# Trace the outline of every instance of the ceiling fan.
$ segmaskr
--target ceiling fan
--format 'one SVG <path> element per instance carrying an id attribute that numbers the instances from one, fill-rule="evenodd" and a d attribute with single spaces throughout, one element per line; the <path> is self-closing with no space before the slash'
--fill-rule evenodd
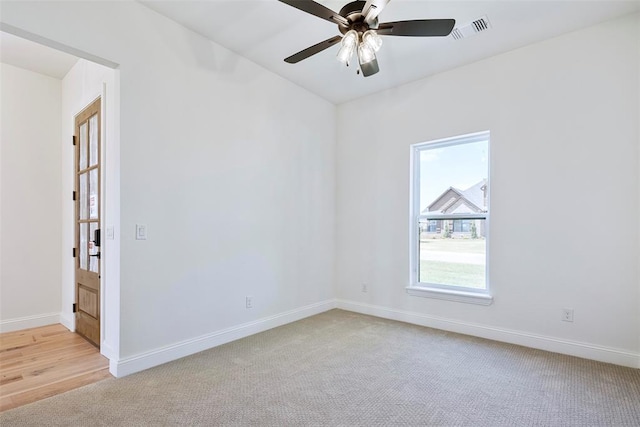
<path id="1" fill-rule="evenodd" d="M 342 46 L 337 55 L 338 60 L 348 66 L 354 53 L 357 52 L 358 61 L 363 75 L 367 77 L 377 73 L 379 68 L 375 53 L 379 50 L 382 44 L 381 36 L 403 36 L 422 37 L 445 36 L 449 35 L 455 26 L 455 19 L 426 19 L 379 23 L 377 17 L 390 0 L 379 0 L 353 1 L 347 4 L 337 13 L 326 7 L 312 0 L 278 0 L 283 3 L 338 25 L 338 29 L 342 35 L 335 36 L 303 50 L 285 59 L 285 62 L 294 64 L 320 52 L 340 42 Z"/>

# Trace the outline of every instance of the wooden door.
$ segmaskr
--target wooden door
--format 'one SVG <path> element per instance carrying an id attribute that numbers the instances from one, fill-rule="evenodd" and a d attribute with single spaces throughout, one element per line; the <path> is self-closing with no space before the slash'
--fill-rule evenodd
<path id="1" fill-rule="evenodd" d="M 75 189 L 74 196 L 76 204 L 75 209 L 75 258 L 76 262 L 75 287 L 75 299 L 76 332 L 98 347 L 100 347 L 100 244 L 100 222 L 101 200 L 100 196 L 101 142 L 101 105 L 99 98 L 75 117 Z"/>

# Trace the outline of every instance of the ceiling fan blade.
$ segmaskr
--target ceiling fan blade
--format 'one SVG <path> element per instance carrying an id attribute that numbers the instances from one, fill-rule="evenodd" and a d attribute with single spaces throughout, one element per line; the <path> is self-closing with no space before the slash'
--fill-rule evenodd
<path id="1" fill-rule="evenodd" d="M 362 10 L 362 15 L 366 17 L 365 22 L 371 26 L 384 7 L 388 4 L 390 0 L 367 0 L 365 5 Z"/>
<path id="2" fill-rule="evenodd" d="M 349 25 L 347 19 L 328 8 L 312 0 L 278 0 L 281 2 L 298 9 L 331 22 L 337 24 Z"/>
<path id="3" fill-rule="evenodd" d="M 342 37 L 340 36 L 335 36 L 303 50 L 289 57 L 284 60 L 285 62 L 293 64 L 303 60 L 324 50 L 328 48 L 341 41 Z"/>
<path id="4" fill-rule="evenodd" d="M 446 36 L 450 34 L 455 25 L 455 19 L 429 19 L 425 20 L 416 20 L 381 23 L 378 28 L 377 32 L 379 35 L 398 36 L 413 36 L 418 37 L 441 36 Z"/>
<path id="5" fill-rule="evenodd" d="M 373 60 L 369 62 L 364 64 L 360 64 L 360 66 L 362 73 L 364 77 L 368 77 L 377 73 L 379 70 L 378 62 L 376 58 L 373 59 Z"/>

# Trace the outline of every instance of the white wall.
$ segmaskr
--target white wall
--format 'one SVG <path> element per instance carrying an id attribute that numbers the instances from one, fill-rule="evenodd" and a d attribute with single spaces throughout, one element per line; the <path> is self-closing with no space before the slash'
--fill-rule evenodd
<path id="1" fill-rule="evenodd" d="M 5 2 L 0 3 L 2 24 L 24 34 L 30 33 L 120 65 L 120 226 L 114 229 L 120 242 L 119 319 L 119 348 L 112 360 L 112 372 L 121 375 L 330 307 L 336 293 L 343 307 L 541 347 L 624 363 L 637 362 L 640 349 L 638 199 L 640 195 L 638 171 L 638 20 L 623 19 L 557 38 L 341 106 L 336 119 L 336 107 L 133 2 Z M 408 156 L 411 143 L 487 129 L 492 131 L 492 171 L 491 280 L 495 298 L 493 306 L 485 307 L 406 296 L 404 288 L 408 281 Z M 346 123 L 362 116 L 373 124 L 365 139 Z M 561 307 L 575 308 L 575 323 L 559 322 Z M 135 223 L 148 225 L 148 241 L 134 240 Z M 626 226 L 622 230 L 595 226 L 614 218 Z M 254 296 L 254 309 L 244 309 L 246 295 Z M 369 293 L 359 292 L 362 281 L 369 283 Z M 602 200 L 608 209 L 595 209 Z"/>
<path id="2" fill-rule="evenodd" d="M 102 168 L 101 185 L 102 204 L 100 208 L 102 233 L 101 260 L 102 307 L 101 314 L 101 352 L 111 358 L 117 358 L 119 343 L 119 269 L 120 257 L 118 235 L 109 240 L 106 231 L 108 227 L 119 228 L 120 191 L 119 180 L 120 159 L 119 154 L 119 105 L 118 100 L 119 92 L 117 71 L 81 58 L 62 80 L 62 198 L 62 251 L 66 254 L 74 245 L 74 203 L 68 195 L 74 190 L 74 147 L 70 142 L 75 130 L 75 116 L 97 98 L 101 97 L 102 108 L 101 163 Z M 72 312 L 72 305 L 75 301 L 75 260 L 69 256 L 63 258 L 62 273 L 62 322 L 71 330 L 75 330 L 75 318 Z"/>
<path id="3" fill-rule="evenodd" d="M 134 2 L 1 2 L 2 23 L 23 34 L 30 33 L 120 64 L 120 177 L 121 227 L 115 230 L 121 240 L 120 309 L 120 355 L 112 372 L 123 374 L 174 358 L 241 334 L 330 308 L 333 295 L 335 106 Z M 138 241 L 133 238 L 136 222 L 148 226 L 148 241 Z M 246 295 L 254 296 L 254 309 L 245 309 Z"/>
<path id="4" fill-rule="evenodd" d="M 0 331 L 5 332 L 59 322 L 61 301 L 61 178 L 60 174 L 61 150 L 60 138 L 61 84 L 60 80 L 9 65 L 0 63 L 1 110 L 0 115 L 0 148 L 1 152 L 0 183 L 1 212 L 0 217 Z"/>
<path id="5" fill-rule="evenodd" d="M 640 367 L 639 196 L 639 22 L 637 14 L 542 42 L 340 106 L 338 110 L 337 175 L 337 288 L 341 307 L 507 341 Z M 409 144 L 485 130 L 491 130 L 491 181 L 490 280 L 495 302 L 487 307 L 406 295 L 409 275 Z M 559 315 L 564 307 L 575 309 L 574 323 L 561 322 Z M 372 124 L 365 132 L 349 124 L 363 120 Z M 362 282 L 368 282 L 369 293 L 361 293 Z"/>

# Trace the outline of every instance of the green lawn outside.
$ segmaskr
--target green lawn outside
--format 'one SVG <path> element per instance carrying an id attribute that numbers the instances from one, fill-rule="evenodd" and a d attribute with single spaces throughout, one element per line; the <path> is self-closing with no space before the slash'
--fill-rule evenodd
<path id="1" fill-rule="evenodd" d="M 455 252 L 472 253 L 484 253 L 486 245 L 484 239 L 442 239 L 422 239 L 420 243 L 422 250 L 435 251 Z"/>
<path id="2" fill-rule="evenodd" d="M 485 289 L 485 265 L 480 265 L 421 260 L 420 263 L 420 282 L 424 282 L 437 284 L 456 285 L 482 289 Z"/>
<path id="3" fill-rule="evenodd" d="M 485 279 L 486 275 L 483 255 L 486 250 L 486 243 L 484 239 L 423 239 L 420 243 L 420 282 L 462 286 L 482 289 L 485 288 Z"/>

